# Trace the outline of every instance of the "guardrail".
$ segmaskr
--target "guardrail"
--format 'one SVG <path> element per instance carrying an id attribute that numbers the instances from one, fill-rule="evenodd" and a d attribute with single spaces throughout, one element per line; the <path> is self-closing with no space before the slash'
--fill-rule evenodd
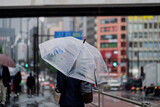
<path id="1" fill-rule="evenodd" d="M 92 101 L 92 105 L 96 106 L 97 107 L 101 107 L 100 104 L 100 95 L 102 95 L 102 107 L 104 107 L 104 95 L 107 96 L 121 100 L 135 105 L 142 107 L 150 107 L 151 106 L 150 103 L 146 102 L 140 102 L 129 99 L 118 96 L 113 95 L 105 92 L 103 92 L 99 90 L 95 90 L 93 91 L 98 93 L 98 105 L 93 102 Z"/>
<path id="2" fill-rule="evenodd" d="M 100 90 L 93 90 L 93 92 L 98 93 L 98 106 L 96 103 L 92 102 L 91 104 L 97 107 L 105 107 L 104 106 L 104 95 L 107 96 L 118 99 L 122 101 L 124 101 L 138 106 L 143 107 L 150 107 L 151 106 L 150 103 L 146 102 L 140 102 L 125 98 L 118 96 L 113 95 L 102 91 Z M 60 94 L 56 93 L 55 90 L 52 90 L 52 92 L 54 96 L 56 102 L 58 105 Z M 101 97 L 102 94 L 102 102 L 101 102 L 100 98 L 101 100 L 100 96 Z M 100 105 L 100 101 L 102 104 L 102 106 Z"/>

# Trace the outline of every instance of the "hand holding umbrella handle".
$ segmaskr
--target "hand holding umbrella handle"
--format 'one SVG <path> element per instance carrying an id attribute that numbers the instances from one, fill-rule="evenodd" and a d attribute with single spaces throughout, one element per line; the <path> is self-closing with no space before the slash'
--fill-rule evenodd
<path id="1" fill-rule="evenodd" d="M 57 93 L 61 93 L 60 92 L 56 86 L 55 90 Z"/>

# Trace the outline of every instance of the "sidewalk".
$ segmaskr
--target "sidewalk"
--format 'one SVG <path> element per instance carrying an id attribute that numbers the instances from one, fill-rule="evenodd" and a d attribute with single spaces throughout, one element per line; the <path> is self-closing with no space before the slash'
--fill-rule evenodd
<path id="1" fill-rule="evenodd" d="M 16 101 L 14 101 L 13 96 L 13 95 L 11 96 L 10 103 L 7 107 L 59 107 L 59 105 L 57 105 L 54 99 L 52 94 L 47 91 L 46 92 L 45 90 L 44 95 L 43 97 L 41 94 L 38 96 L 34 96 L 30 98 L 28 98 L 27 94 L 22 94 L 20 95 L 18 100 Z"/>

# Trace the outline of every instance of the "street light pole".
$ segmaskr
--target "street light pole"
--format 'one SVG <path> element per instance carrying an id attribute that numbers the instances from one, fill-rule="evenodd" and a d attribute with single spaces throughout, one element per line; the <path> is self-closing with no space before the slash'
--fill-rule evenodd
<path id="1" fill-rule="evenodd" d="M 137 63 L 138 73 L 139 75 L 139 51 L 137 51 Z"/>
<path id="2" fill-rule="evenodd" d="M 36 58 L 36 65 L 37 79 L 37 94 L 39 97 L 39 52 L 37 51 L 39 51 L 38 47 L 39 41 L 39 17 L 37 17 L 37 31 L 36 44 L 36 52 L 37 50 L 36 55 L 37 53 Z"/>

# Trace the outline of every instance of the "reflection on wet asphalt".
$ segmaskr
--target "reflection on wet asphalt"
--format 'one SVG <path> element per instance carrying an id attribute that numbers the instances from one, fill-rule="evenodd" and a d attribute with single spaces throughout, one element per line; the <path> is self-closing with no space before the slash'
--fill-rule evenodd
<path id="1" fill-rule="evenodd" d="M 16 104 L 16 101 L 10 101 L 9 105 L 8 103 L 7 106 L 8 107 L 39 107 L 39 104 L 36 102 L 30 102 L 32 103 L 28 102 L 28 104 L 26 103 Z"/>
<path id="2" fill-rule="evenodd" d="M 21 104 L 23 105 L 17 104 L 9 105 L 12 107 L 39 107 L 38 104 L 39 103 L 33 103 L 31 104 L 27 104 L 25 105 Z"/>
<path id="3" fill-rule="evenodd" d="M 145 93 L 140 91 L 135 92 L 127 91 L 109 91 L 108 93 L 115 95 L 117 95 L 121 97 L 127 98 L 133 100 L 141 102 L 148 102 L 152 105 L 150 106 L 156 107 L 160 107 L 160 96 L 155 96 L 152 94 L 151 94 L 147 96 L 145 96 Z"/>
<path id="4" fill-rule="evenodd" d="M 20 95 L 18 99 L 15 100 L 12 95 L 10 101 L 11 102 L 7 102 L 7 106 L 5 107 L 60 107 L 57 105 L 56 104 L 52 94 L 48 91 L 47 90 L 44 94 L 44 96 L 40 95 L 38 96 L 34 96 L 30 98 L 28 98 L 26 94 L 24 94 Z"/>

